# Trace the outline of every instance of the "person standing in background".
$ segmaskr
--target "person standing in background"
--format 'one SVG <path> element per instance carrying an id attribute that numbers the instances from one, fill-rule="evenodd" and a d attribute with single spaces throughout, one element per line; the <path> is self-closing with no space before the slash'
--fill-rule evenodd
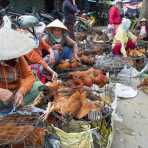
<path id="1" fill-rule="evenodd" d="M 109 24 L 118 25 L 121 23 L 122 17 L 121 19 L 122 11 L 121 13 L 122 8 L 121 10 L 122 1 L 120 0 L 115 0 L 114 4 L 115 3 L 116 4 L 112 6 L 109 10 L 109 16 L 108 14 L 109 19 L 108 17 Z"/>
<path id="2" fill-rule="evenodd" d="M 86 13 L 89 12 L 90 8 L 90 4 L 89 4 L 88 0 L 80 0 L 78 6 L 79 4 L 79 9 L 84 12 Z"/>
<path id="3" fill-rule="evenodd" d="M 109 9 L 108 18 L 109 25 L 111 26 L 113 31 L 112 34 L 114 36 L 116 31 L 122 20 L 122 13 L 121 9 L 122 5 L 122 0 L 115 0 L 114 3 L 116 5 L 114 5 Z"/>
<path id="4" fill-rule="evenodd" d="M 75 19 L 76 21 L 75 12 L 76 14 L 78 10 L 77 7 L 75 0 L 64 0 L 63 5 L 64 19 L 64 23 L 67 28 L 68 28 L 69 32 L 71 38 L 74 39 L 74 29 Z"/>
<path id="5" fill-rule="evenodd" d="M 23 34 L 14 30 L 10 28 L 7 28 L 5 20 L 1 14 L 0 15 L 0 38 L 1 42 L 0 47 L 0 114 L 2 114 L 2 110 L 8 109 L 8 110 L 12 108 L 12 106 L 18 107 L 19 106 L 31 104 L 35 98 L 36 98 L 39 93 L 38 90 L 38 86 L 42 85 L 39 81 L 35 81 L 35 78 L 27 62 L 24 57 L 24 55 L 31 51 L 31 50 L 37 46 L 33 39 L 33 36 L 30 34 Z M 28 43 L 26 46 L 26 42 Z"/>
<path id="6" fill-rule="evenodd" d="M 127 57 L 127 52 L 128 54 L 129 50 L 136 48 L 137 42 L 137 36 L 136 36 L 130 32 L 131 21 L 128 19 L 124 18 L 123 17 L 122 22 L 118 28 L 115 36 L 114 37 L 113 41 L 112 48 L 113 55 L 123 55 L 123 57 Z"/>
<path id="7" fill-rule="evenodd" d="M 148 41 L 148 23 L 146 19 L 144 18 L 143 17 L 140 21 L 140 23 L 138 27 L 137 25 L 137 30 L 139 33 L 138 38 L 142 40 Z"/>

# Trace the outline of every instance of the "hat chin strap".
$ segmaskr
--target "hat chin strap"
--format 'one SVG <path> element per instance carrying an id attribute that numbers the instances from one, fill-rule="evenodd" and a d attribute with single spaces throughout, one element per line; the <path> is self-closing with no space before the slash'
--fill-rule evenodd
<path id="1" fill-rule="evenodd" d="M 27 28 L 28 33 L 29 31 L 37 40 L 37 37 L 34 27 L 30 27 L 32 28 Z"/>

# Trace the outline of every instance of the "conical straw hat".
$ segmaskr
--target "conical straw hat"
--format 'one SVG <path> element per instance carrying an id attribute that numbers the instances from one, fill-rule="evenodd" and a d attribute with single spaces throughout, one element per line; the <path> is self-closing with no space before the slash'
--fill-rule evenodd
<path id="1" fill-rule="evenodd" d="M 142 22 L 148 21 L 144 18 L 143 18 L 139 21 Z"/>
<path id="2" fill-rule="evenodd" d="M 12 59 L 17 58 L 26 54 L 32 50 L 32 49 L 37 47 L 37 43 L 36 45 L 34 38 L 33 40 L 33 36 L 30 33 L 20 32 L 10 29 L 9 29 L 5 27 L 4 27 L 0 29 L 0 60 L 8 60 Z"/>
<path id="3" fill-rule="evenodd" d="M 47 25 L 46 27 L 47 29 L 50 28 L 60 28 L 66 31 L 68 31 L 68 28 L 58 19 L 55 20 Z"/>

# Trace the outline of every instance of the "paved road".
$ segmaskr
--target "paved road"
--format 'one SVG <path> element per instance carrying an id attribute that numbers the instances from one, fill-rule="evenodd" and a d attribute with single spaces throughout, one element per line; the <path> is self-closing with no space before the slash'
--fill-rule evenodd
<path id="1" fill-rule="evenodd" d="M 112 148 L 148 148 L 148 95 L 144 94 L 143 92 L 139 92 L 138 96 L 136 98 L 128 100 L 119 100 L 118 103 L 117 113 L 123 118 L 123 122 L 120 122 L 122 123 L 116 121 L 115 124 L 115 128 L 114 132 L 115 132 L 113 141 Z"/>

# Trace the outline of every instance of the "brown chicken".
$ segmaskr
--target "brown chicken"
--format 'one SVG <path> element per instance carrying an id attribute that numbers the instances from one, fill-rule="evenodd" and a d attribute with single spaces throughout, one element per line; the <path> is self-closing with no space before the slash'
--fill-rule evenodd
<path id="1" fill-rule="evenodd" d="M 89 87 L 90 87 L 94 84 L 96 84 L 100 86 L 101 87 L 103 87 L 106 83 L 107 85 L 108 79 L 104 73 L 103 72 L 103 71 L 92 68 L 88 69 L 90 70 L 84 71 L 79 71 L 70 73 L 69 77 L 73 80 L 76 85 L 85 85 Z"/>
<path id="2" fill-rule="evenodd" d="M 141 53 L 145 54 L 146 50 L 145 48 L 142 48 L 138 49 Z"/>
<path id="3" fill-rule="evenodd" d="M 87 100 L 87 96 L 85 92 L 75 91 L 77 92 L 73 93 L 70 97 L 61 95 L 60 97 L 60 95 L 56 96 L 53 102 L 48 104 L 47 113 L 45 118 L 47 119 L 48 116 L 47 115 L 54 111 L 59 113 L 63 115 L 65 114 L 69 114 L 79 119 L 82 118 L 88 114 L 92 109 L 96 109 L 97 107 L 98 106 L 94 104 L 94 103 Z"/>
<path id="4" fill-rule="evenodd" d="M 62 85 L 63 84 L 59 81 L 52 81 L 54 82 L 50 82 L 46 83 L 46 86 L 49 86 L 47 87 L 53 90 L 58 90 Z"/>
<path id="5" fill-rule="evenodd" d="M 84 64 L 89 65 L 93 65 L 95 61 L 94 60 L 91 56 L 82 55 L 80 58 L 81 62 Z"/>
<path id="6" fill-rule="evenodd" d="M 138 88 L 144 87 L 148 87 L 148 77 L 146 77 L 142 82 L 139 86 L 138 84 Z"/>
<path id="7" fill-rule="evenodd" d="M 100 74 L 96 76 L 95 79 L 94 83 L 101 87 L 105 86 L 106 83 L 107 85 L 108 80 L 106 76 L 102 74 Z"/>
<path id="8" fill-rule="evenodd" d="M 144 79 L 143 84 L 148 85 L 148 77 Z"/>
<path id="9" fill-rule="evenodd" d="M 87 99 L 83 96 L 81 99 L 82 94 L 81 96 L 81 93 L 78 91 L 76 92 L 71 96 L 68 98 L 68 100 L 63 109 L 64 112 L 67 113 L 72 114 L 74 116 L 77 114 L 80 109 L 81 108 L 83 99 Z"/>
<path id="10" fill-rule="evenodd" d="M 76 118 L 80 119 L 86 116 L 93 108 L 94 104 L 92 102 L 84 101 L 83 101 L 80 109 L 76 116 Z"/>
<path id="11" fill-rule="evenodd" d="M 70 68 L 70 62 L 68 61 L 64 61 L 64 60 L 58 65 L 58 69 L 63 70 Z"/>
<path id="12" fill-rule="evenodd" d="M 137 86 L 138 88 L 142 89 L 144 93 L 148 94 L 148 77 L 146 77 L 142 82 L 141 84 Z"/>
<path id="13" fill-rule="evenodd" d="M 78 113 L 76 117 L 76 118 L 80 119 L 84 117 L 91 111 L 102 111 L 100 110 L 104 107 L 105 101 L 104 100 L 94 101 L 90 101 L 86 100 L 82 102 L 82 104 L 81 108 Z"/>
<path id="14" fill-rule="evenodd" d="M 58 69 L 63 70 L 65 70 L 71 68 L 76 68 L 80 66 L 80 63 L 75 59 L 73 59 L 70 61 L 63 60 L 58 66 Z"/>
<path id="15" fill-rule="evenodd" d="M 76 68 L 80 66 L 80 64 L 76 59 L 72 59 L 70 62 L 70 68 Z"/>
<path id="16" fill-rule="evenodd" d="M 72 115 L 75 115 L 79 110 L 81 106 L 81 99 L 80 97 L 81 95 L 79 91 L 76 92 L 69 97 L 67 96 L 62 95 L 64 94 L 59 94 L 56 96 L 55 97 L 54 102 L 53 100 L 52 105 L 50 102 L 47 109 L 48 111 L 48 113 L 53 112 L 55 111 L 60 113 L 64 115 L 64 114 L 68 113 Z"/>
<path id="17" fill-rule="evenodd" d="M 85 77 L 83 77 L 82 80 L 83 84 L 89 87 L 91 87 L 93 84 L 93 79 L 89 76 Z"/>
<path id="18" fill-rule="evenodd" d="M 92 101 L 87 98 L 89 98 L 89 94 L 83 90 L 78 90 L 74 92 L 70 90 L 73 90 L 74 89 L 64 88 L 63 87 L 59 89 L 58 90 L 56 94 L 54 94 L 54 97 L 53 102 L 49 102 L 48 105 L 44 119 L 47 119 L 49 114 L 52 112 L 57 112 L 61 114 L 62 115 L 68 114 L 71 115 L 76 118 L 80 119 L 84 117 L 91 111 L 100 111 L 104 105 L 105 104 L 107 104 L 111 101 L 105 97 L 106 98 L 100 98 L 100 100 L 97 99 L 97 101 Z M 64 93 L 66 92 L 63 90 L 68 90 L 68 92 Z"/>
<path id="19" fill-rule="evenodd" d="M 131 51 L 130 49 L 128 55 L 132 57 L 138 57 L 145 56 L 145 49 L 132 49 Z"/>

